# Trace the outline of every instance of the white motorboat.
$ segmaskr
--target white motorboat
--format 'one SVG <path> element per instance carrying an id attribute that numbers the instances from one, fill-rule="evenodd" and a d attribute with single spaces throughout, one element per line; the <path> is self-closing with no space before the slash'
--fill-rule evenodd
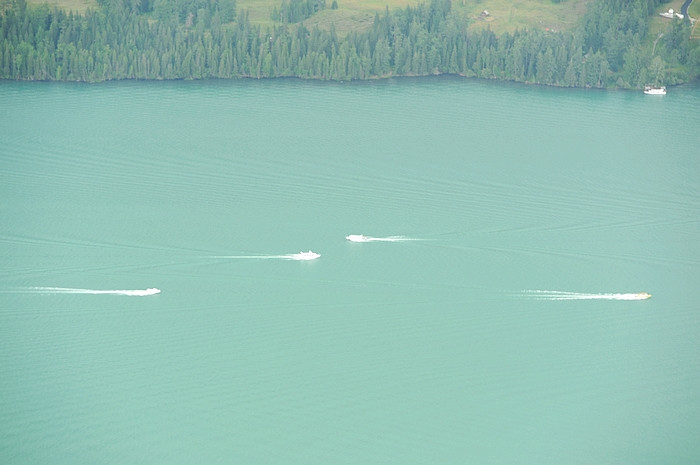
<path id="1" fill-rule="evenodd" d="M 310 250 L 307 252 L 301 252 L 296 254 L 292 254 L 289 256 L 291 259 L 298 260 L 313 260 L 319 258 L 321 255 Z"/>
<path id="2" fill-rule="evenodd" d="M 369 242 L 370 238 L 364 235 L 351 234 L 351 235 L 346 236 L 346 240 L 353 242 Z"/>
<path id="3" fill-rule="evenodd" d="M 645 85 L 644 93 L 648 95 L 665 95 L 666 93 L 666 87 L 664 86 L 659 86 L 661 87 L 647 85 L 646 87 Z"/>
<path id="4" fill-rule="evenodd" d="M 158 294 L 162 291 L 157 288 L 149 288 L 144 290 L 116 290 L 112 291 L 108 290 L 104 291 L 97 290 L 91 291 L 85 293 L 100 294 L 113 294 L 117 295 L 138 296 L 149 296 Z"/>

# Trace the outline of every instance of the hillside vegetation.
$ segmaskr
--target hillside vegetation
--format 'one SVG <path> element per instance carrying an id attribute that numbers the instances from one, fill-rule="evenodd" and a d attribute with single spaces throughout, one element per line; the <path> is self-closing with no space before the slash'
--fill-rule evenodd
<path id="1" fill-rule="evenodd" d="M 697 40 L 691 40 L 693 25 L 688 19 L 662 19 L 657 13 L 680 5 L 680 1 L 646 0 L 429 0 L 428 4 L 405 0 L 346 0 L 230 0 L 96 0 L 54 0 L 57 4 L 27 4 L 25 0 L 0 0 L 2 43 L 0 47 L 0 79 L 26 79 L 98 81 L 116 79 L 171 79 L 296 77 L 314 79 L 351 80 L 408 75 L 455 74 L 560 86 L 593 87 L 640 87 L 646 84 L 672 84 L 692 80 L 700 74 L 700 48 Z M 77 14 L 60 7 L 81 4 Z"/>
<path id="2" fill-rule="evenodd" d="M 454 0 L 451 7 L 457 13 L 473 20 L 470 28 L 475 29 L 488 27 L 496 33 L 511 32 L 518 28 L 548 28 L 552 30 L 565 30 L 576 26 L 585 12 L 586 4 L 591 0 L 572 0 L 556 2 L 548 0 Z M 370 26 L 376 12 L 384 12 L 387 8 L 391 11 L 407 7 L 416 7 L 422 0 L 337 0 L 338 9 L 326 8 L 304 22 L 308 26 L 318 25 L 328 29 L 334 23 L 338 34 L 345 34 L 352 31 L 367 30 Z M 238 11 L 246 11 L 249 21 L 253 24 L 272 26 L 271 14 L 275 8 L 279 8 L 283 0 L 237 0 L 236 5 Z M 28 4 L 39 5 L 45 4 L 58 7 L 66 11 L 73 11 L 83 13 L 89 8 L 98 8 L 98 0 L 27 0 Z M 483 11 L 489 11 L 489 16 L 482 16 Z M 329 6 L 332 0 L 328 0 Z"/>
<path id="3" fill-rule="evenodd" d="M 96 8 L 98 5 L 96 0 L 27 0 L 27 3 L 31 5 L 42 5 L 44 4 L 64 10 L 67 12 L 72 11 L 80 13 L 84 13 L 89 8 Z M 1 3 L 10 3 L 6 1 Z"/>

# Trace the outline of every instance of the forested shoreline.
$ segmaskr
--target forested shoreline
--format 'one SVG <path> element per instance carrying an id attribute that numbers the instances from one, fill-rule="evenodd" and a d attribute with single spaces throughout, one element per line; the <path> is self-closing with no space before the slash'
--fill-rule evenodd
<path id="1" fill-rule="evenodd" d="M 498 36 L 488 29 L 467 33 L 469 20 L 453 14 L 450 0 L 438 0 L 377 15 L 370 30 L 339 36 L 335 30 L 308 29 L 301 23 L 280 22 L 270 29 L 251 24 L 245 11 L 236 12 L 235 0 L 102 0 L 99 7 L 82 15 L 45 6 L 28 6 L 24 0 L 1 0 L 0 5 L 0 79 L 79 81 L 93 82 L 128 79 L 160 80 L 165 79 L 250 78 L 292 77 L 327 80 L 357 80 L 390 77 L 449 74 L 571 87 L 615 87 L 638 88 L 648 84 L 673 84 L 694 79 L 700 74 L 700 47 L 690 39 L 691 24 L 687 18 L 670 20 L 666 32 L 650 48 L 647 38 L 650 18 L 662 0 L 597 0 L 591 3 L 579 27 L 571 31 L 522 30 Z M 288 10 L 295 0 L 279 4 Z"/>

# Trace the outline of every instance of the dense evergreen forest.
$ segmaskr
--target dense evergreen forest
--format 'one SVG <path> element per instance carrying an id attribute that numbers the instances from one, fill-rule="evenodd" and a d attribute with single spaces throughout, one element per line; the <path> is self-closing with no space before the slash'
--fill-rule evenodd
<path id="1" fill-rule="evenodd" d="M 453 74 L 571 87 L 640 87 L 648 83 L 672 84 L 696 78 L 700 73 L 700 44 L 690 40 L 690 20 L 671 19 L 667 30 L 654 44 L 647 36 L 650 18 L 663 0 L 596 0 L 591 2 L 579 27 L 572 31 L 522 30 L 497 36 L 488 29 L 467 33 L 468 21 L 452 13 L 451 0 L 438 0 L 377 15 L 370 30 L 339 36 L 332 26 L 330 30 L 308 29 L 301 23 L 291 21 L 314 13 L 310 9 L 324 8 L 326 4 L 299 0 L 281 1 L 278 13 L 288 19 L 269 29 L 251 25 L 245 11 L 236 11 L 235 0 L 100 0 L 98 8 L 81 15 L 46 6 L 28 6 L 25 0 L 0 0 L 0 79 L 95 81 L 123 79 L 173 79 L 294 77 L 331 80 L 365 79 L 407 75 Z"/>

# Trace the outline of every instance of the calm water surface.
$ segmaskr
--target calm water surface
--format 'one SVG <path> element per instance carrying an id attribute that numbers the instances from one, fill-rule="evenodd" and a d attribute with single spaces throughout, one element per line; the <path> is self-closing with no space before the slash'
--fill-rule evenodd
<path id="1" fill-rule="evenodd" d="M 672 87 L 664 98 L 629 92 L 552 89 L 447 78 L 342 84 L 277 81 L 114 83 L 95 85 L 0 82 L 0 462 L 7 464 L 663 464 L 691 464 L 700 461 L 700 317 L 696 287 L 700 279 L 700 111 L 700 86 Z M 316 261 L 294 261 L 286 256 L 304 250 L 322 254 Z M 358 244 L 344 240 L 349 233 L 382 239 Z M 625 293 L 652 292 L 650 300 L 626 300 Z M 124 295 L 149 288 L 163 291 L 150 297 Z"/>

